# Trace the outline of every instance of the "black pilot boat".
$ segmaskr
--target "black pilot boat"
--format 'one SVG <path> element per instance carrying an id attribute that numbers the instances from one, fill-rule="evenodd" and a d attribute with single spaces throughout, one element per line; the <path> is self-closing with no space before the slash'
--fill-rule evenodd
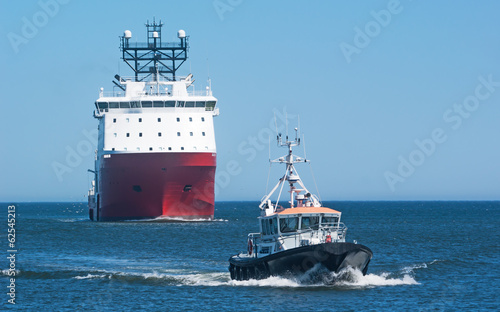
<path id="1" fill-rule="evenodd" d="M 355 243 L 346 242 L 346 234 L 347 228 L 341 221 L 341 212 L 329 208 L 323 207 L 318 198 L 307 190 L 294 167 L 294 163 L 304 163 L 309 161 L 292 154 L 292 146 L 301 145 L 296 133 L 296 140 L 283 142 L 279 134 L 278 139 L 278 145 L 288 148 L 289 154 L 271 162 L 286 164 L 286 172 L 271 192 L 264 197 L 259 206 L 261 213 L 259 219 L 260 233 L 249 233 L 248 238 L 248 252 L 234 255 L 229 259 L 229 268 L 231 279 L 236 280 L 263 279 L 273 276 L 289 277 L 299 277 L 313 268 L 321 274 L 337 273 L 348 267 L 359 270 L 365 275 L 373 253 L 368 247 Z M 290 189 L 289 208 L 285 209 L 279 205 L 279 199 L 285 182 L 289 184 Z M 276 204 L 272 203 L 270 199 L 273 193 L 280 188 Z"/>

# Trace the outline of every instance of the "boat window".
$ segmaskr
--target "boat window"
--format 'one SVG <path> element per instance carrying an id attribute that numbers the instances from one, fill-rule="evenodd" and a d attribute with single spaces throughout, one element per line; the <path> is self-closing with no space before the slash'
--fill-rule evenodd
<path id="1" fill-rule="evenodd" d="M 99 109 L 104 109 L 108 108 L 108 103 L 106 102 L 97 102 L 98 104 Z"/>
<path id="2" fill-rule="evenodd" d="M 314 229 L 314 230 L 318 229 L 319 225 L 319 216 L 314 216 L 316 217 L 302 217 L 302 220 L 301 229 Z"/>
<path id="3" fill-rule="evenodd" d="M 153 105 L 152 101 L 142 101 L 141 104 L 143 108 L 148 108 L 152 107 L 152 103 Z"/>
<path id="4" fill-rule="evenodd" d="M 269 219 L 270 229 L 271 234 L 276 234 L 278 233 L 277 226 L 277 219 L 275 218 L 271 219 Z"/>
<path id="5" fill-rule="evenodd" d="M 166 101 L 165 103 L 165 107 L 175 107 L 175 101 Z"/>
<path id="6" fill-rule="evenodd" d="M 203 101 L 196 101 L 195 103 L 195 107 L 205 107 L 205 102 Z"/>
<path id="7" fill-rule="evenodd" d="M 262 230 L 262 234 L 265 235 L 270 235 L 269 222 L 269 220 L 267 219 L 263 219 L 261 220 Z"/>
<path id="8" fill-rule="evenodd" d="M 139 108 L 140 106 L 140 102 L 136 101 L 131 101 L 130 103 L 130 107 L 133 108 Z"/>
<path id="9" fill-rule="evenodd" d="M 331 226 L 336 226 L 338 222 L 338 217 L 335 217 L 323 216 L 322 221 L 322 225 Z"/>
<path id="10" fill-rule="evenodd" d="M 184 107 L 185 101 L 177 101 L 176 107 Z"/>
<path id="11" fill-rule="evenodd" d="M 186 101 L 185 103 L 185 107 L 195 107 L 195 102 L 191 101 Z"/>
<path id="12" fill-rule="evenodd" d="M 120 108 L 130 108 L 130 102 L 120 102 L 119 104 Z"/>
<path id="13" fill-rule="evenodd" d="M 298 217 L 290 217 L 286 218 L 281 218 L 279 219 L 280 227 L 280 232 L 283 233 L 293 232 L 297 230 L 298 226 Z"/>
<path id="14" fill-rule="evenodd" d="M 216 102 L 214 101 L 207 101 L 206 104 L 206 109 L 204 110 L 209 111 L 213 111 L 216 104 Z"/>
<path id="15" fill-rule="evenodd" d="M 164 107 L 164 102 L 162 101 L 154 101 L 153 103 L 153 107 Z"/>
<path id="16" fill-rule="evenodd" d="M 109 108 L 119 108 L 119 103 L 117 102 L 109 102 Z"/>

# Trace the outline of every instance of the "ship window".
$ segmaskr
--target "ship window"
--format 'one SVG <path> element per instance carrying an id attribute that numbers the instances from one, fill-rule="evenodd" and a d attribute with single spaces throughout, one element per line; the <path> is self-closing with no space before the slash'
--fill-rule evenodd
<path id="1" fill-rule="evenodd" d="M 109 108 L 119 108 L 119 103 L 117 102 L 110 102 L 109 104 Z"/>
<path id="2" fill-rule="evenodd" d="M 99 102 L 97 103 L 100 110 L 101 109 L 107 109 L 108 107 L 108 103 L 106 102 Z"/>
<path id="3" fill-rule="evenodd" d="M 130 108 L 130 102 L 120 102 L 119 104 L 120 108 Z"/>
<path id="4" fill-rule="evenodd" d="M 128 133 L 126 133 L 126 137 L 129 137 L 131 135 Z"/>
<path id="5" fill-rule="evenodd" d="M 160 132 L 158 132 L 158 136 L 161 137 L 162 135 L 162 133 Z"/>
<path id="6" fill-rule="evenodd" d="M 319 217 L 302 217 L 301 229 L 305 230 L 310 229 L 317 230 L 319 225 Z"/>
<path id="7" fill-rule="evenodd" d="M 195 107 L 205 107 L 205 102 L 203 101 L 196 101 L 195 103 Z"/>
<path id="8" fill-rule="evenodd" d="M 140 102 L 136 101 L 131 101 L 130 103 L 130 107 L 135 108 L 139 108 L 140 106 Z"/>
<path id="9" fill-rule="evenodd" d="M 180 132 L 177 132 L 177 136 L 181 136 Z"/>
<path id="10" fill-rule="evenodd" d="M 181 147 L 181 150 L 184 150 L 184 147 Z"/>
<path id="11" fill-rule="evenodd" d="M 168 150 L 171 151 L 173 149 L 170 147 L 168 147 Z"/>
<path id="12" fill-rule="evenodd" d="M 189 122 L 192 122 L 192 117 L 189 117 Z"/>
<path id="13" fill-rule="evenodd" d="M 180 118 L 177 117 L 176 120 L 178 122 L 180 122 Z"/>
<path id="14" fill-rule="evenodd" d="M 202 132 L 202 136 L 205 136 L 205 132 Z"/>
<path id="15" fill-rule="evenodd" d="M 127 151 L 127 147 L 124 147 L 124 151 Z"/>
<path id="16" fill-rule="evenodd" d="M 116 118 L 114 118 L 113 121 L 113 123 L 116 123 Z"/>
<path id="17" fill-rule="evenodd" d="M 114 137 L 117 137 L 117 133 L 114 133 Z"/>
<path id="18" fill-rule="evenodd" d="M 197 147 L 195 146 L 192 148 L 195 150 L 197 150 Z"/>
<path id="19" fill-rule="evenodd" d="M 139 118 L 139 122 L 142 122 L 142 118 Z"/>
<path id="20" fill-rule="evenodd" d="M 205 120 L 205 118 L 203 117 L 201 117 L 201 121 L 204 122 Z"/>
<path id="21" fill-rule="evenodd" d="M 152 151 L 154 149 L 151 147 L 149 147 L 149 150 Z"/>
<path id="22" fill-rule="evenodd" d="M 136 151 L 140 151 L 140 147 L 135 148 L 138 150 Z"/>
<path id="23" fill-rule="evenodd" d="M 208 101 L 206 105 L 206 109 L 204 110 L 209 111 L 213 111 L 216 104 L 216 102 L 214 101 Z"/>
<path id="24" fill-rule="evenodd" d="M 177 107 L 184 107 L 185 101 L 177 101 L 176 106 Z"/>
<path id="25" fill-rule="evenodd" d="M 163 150 L 163 147 L 160 147 L 157 149 L 162 150 Z"/>
<path id="26" fill-rule="evenodd" d="M 129 122 L 129 118 L 126 118 L 126 122 L 128 123 Z"/>
<path id="27" fill-rule="evenodd" d="M 193 132 L 190 132 L 190 136 L 193 136 Z"/>
<path id="28" fill-rule="evenodd" d="M 262 234 L 265 235 L 270 235 L 269 220 L 267 219 L 263 219 L 261 220 L 262 226 Z"/>
<path id="29" fill-rule="evenodd" d="M 277 223 L 275 218 L 267 220 L 269 221 L 270 234 L 271 232 L 272 236 L 273 234 L 277 234 Z"/>
<path id="30" fill-rule="evenodd" d="M 157 121 L 160 122 L 161 122 L 161 118 L 158 118 Z"/>
<path id="31" fill-rule="evenodd" d="M 296 231 L 298 226 L 298 217 L 290 217 L 286 218 L 280 218 L 279 220 L 280 228 L 280 232 L 283 233 L 287 233 Z"/>
<path id="32" fill-rule="evenodd" d="M 325 226 L 336 226 L 338 222 L 338 217 L 331 217 L 323 216 L 322 219 L 321 224 Z"/>
<path id="33" fill-rule="evenodd" d="M 153 104 L 153 102 L 151 101 L 142 101 L 141 104 L 143 108 L 151 108 Z"/>
<path id="34" fill-rule="evenodd" d="M 153 103 L 153 107 L 164 107 L 164 102 L 162 101 L 154 101 Z"/>
<path id="35" fill-rule="evenodd" d="M 142 137 L 142 133 L 139 133 L 139 137 Z"/>
<path id="36" fill-rule="evenodd" d="M 191 101 L 186 101 L 185 103 L 185 107 L 195 107 L 195 102 Z"/>
<path id="37" fill-rule="evenodd" d="M 208 150 L 208 146 L 205 146 L 205 149 Z"/>
<path id="38" fill-rule="evenodd" d="M 112 151 L 115 151 L 115 148 L 112 148 Z"/>
<path id="39" fill-rule="evenodd" d="M 271 224 L 271 232 L 274 234 L 278 234 L 278 222 L 277 218 L 273 218 L 270 220 Z"/>
<path id="40" fill-rule="evenodd" d="M 166 101 L 165 103 L 165 107 L 175 107 L 175 101 Z"/>

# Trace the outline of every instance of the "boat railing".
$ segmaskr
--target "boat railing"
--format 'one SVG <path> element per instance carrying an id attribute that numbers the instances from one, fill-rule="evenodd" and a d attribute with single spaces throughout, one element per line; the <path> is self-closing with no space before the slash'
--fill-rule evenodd
<path id="1" fill-rule="evenodd" d="M 158 93 L 154 92 L 153 93 L 144 91 L 140 92 L 135 92 L 136 97 L 146 97 L 163 96 L 173 97 L 173 96 L 170 92 L 164 91 Z M 120 97 L 124 97 L 126 96 L 125 91 L 119 91 L 115 90 L 113 91 L 102 91 L 98 94 L 100 98 L 105 97 L 113 98 Z M 203 97 L 210 96 L 212 95 L 210 91 L 211 90 L 187 90 L 187 96 L 196 96 Z"/>

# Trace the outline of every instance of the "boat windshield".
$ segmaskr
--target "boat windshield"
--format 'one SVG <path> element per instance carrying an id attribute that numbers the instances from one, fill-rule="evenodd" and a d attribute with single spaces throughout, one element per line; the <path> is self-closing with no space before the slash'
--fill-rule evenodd
<path id="1" fill-rule="evenodd" d="M 310 229 L 317 230 L 319 227 L 319 216 L 312 216 L 308 217 L 302 217 L 301 229 L 304 230 Z"/>
<path id="2" fill-rule="evenodd" d="M 273 235 L 278 233 L 277 218 L 271 218 L 269 219 L 261 219 L 262 233 L 264 235 Z"/>
<path id="3" fill-rule="evenodd" d="M 299 219 L 298 217 L 288 217 L 286 218 L 280 218 L 279 220 L 280 228 L 280 232 L 283 233 L 288 233 L 297 231 L 298 227 Z"/>
<path id="4" fill-rule="evenodd" d="M 323 216 L 321 222 L 322 226 L 328 226 L 333 227 L 338 225 L 338 220 L 340 219 L 336 216 Z"/>

